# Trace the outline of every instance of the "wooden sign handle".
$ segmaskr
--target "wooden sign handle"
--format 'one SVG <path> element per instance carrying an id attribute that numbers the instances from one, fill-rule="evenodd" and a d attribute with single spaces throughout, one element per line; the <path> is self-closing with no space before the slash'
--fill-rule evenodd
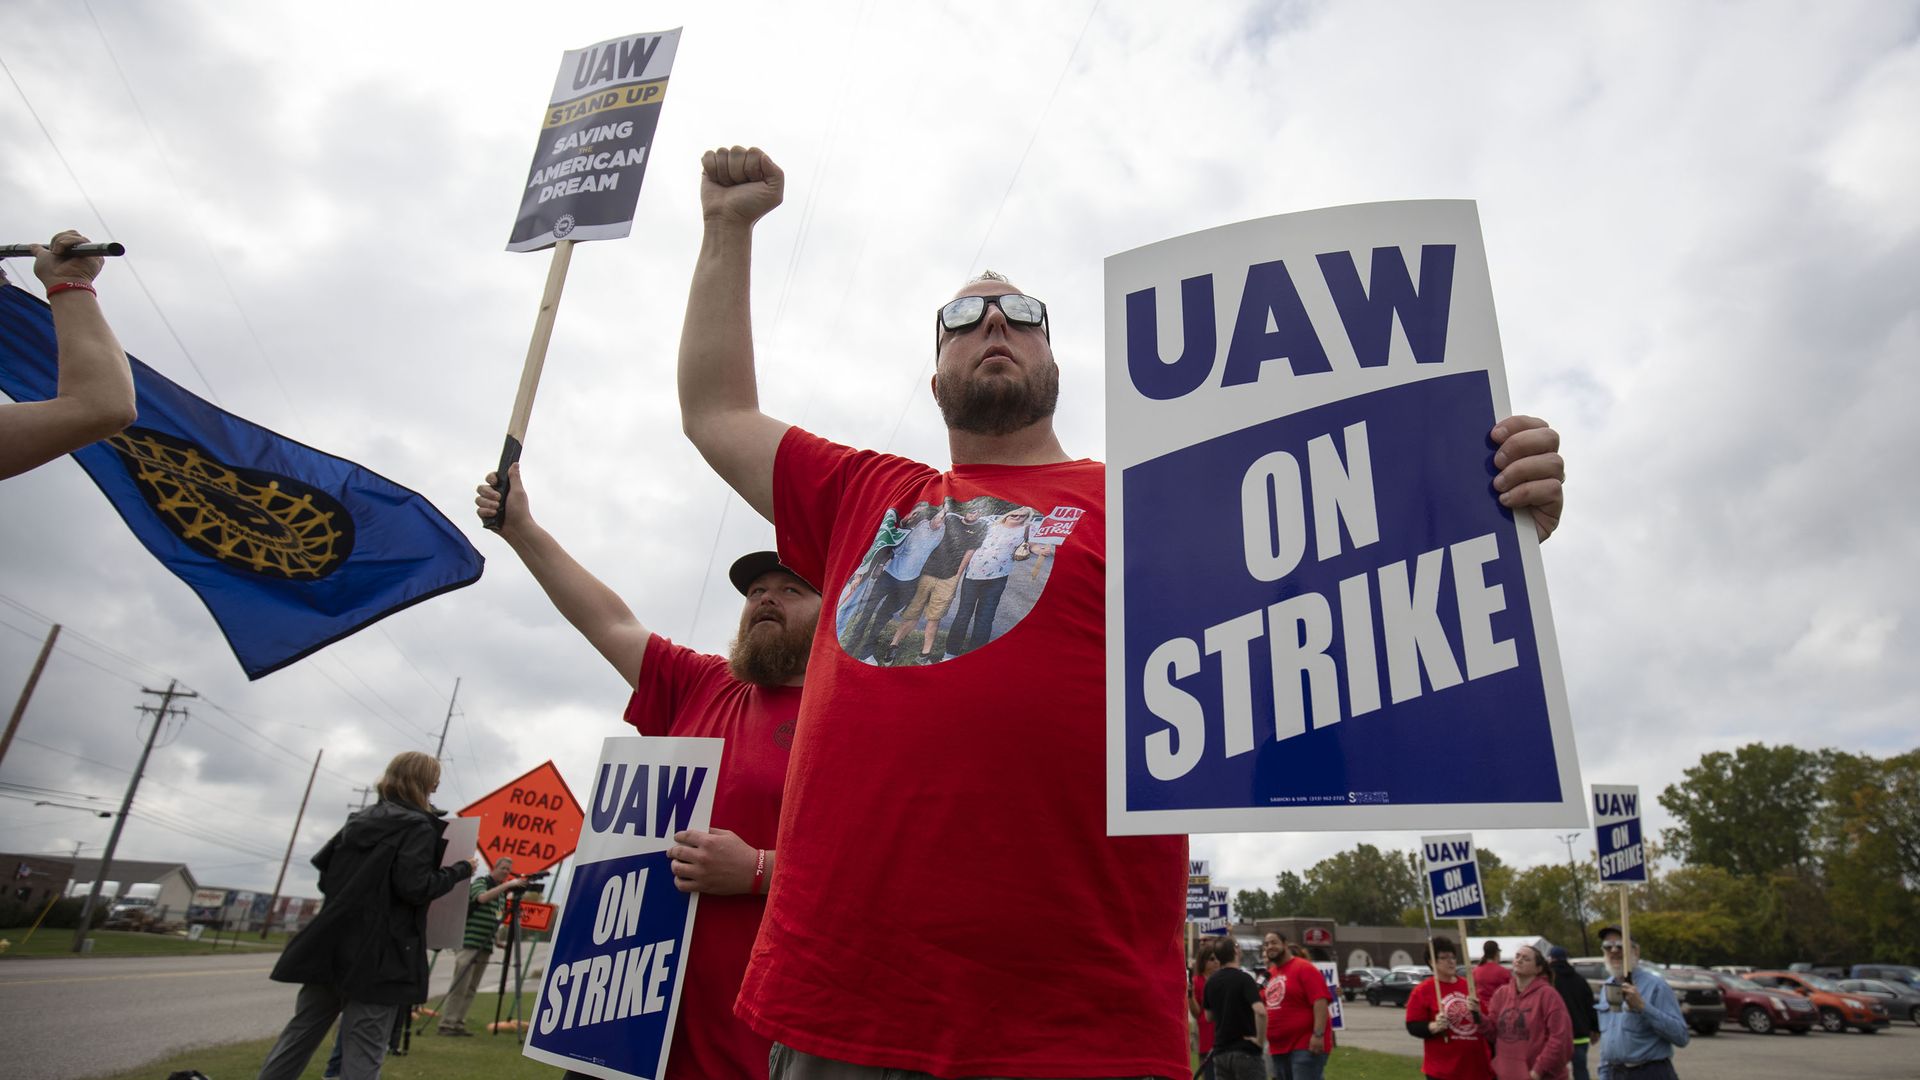
<path id="1" fill-rule="evenodd" d="M 562 239 L 556 242 L 535 326 L 519 384 L 493 486 L 500 496 L 500 507 L 494 516 L 484 522 L 486 528 L 497 531 L 505 524 L 507 516 L 507 497 L 511 489 L 510 468 L 519 459 L 563 290 L 574 241 Z"/>

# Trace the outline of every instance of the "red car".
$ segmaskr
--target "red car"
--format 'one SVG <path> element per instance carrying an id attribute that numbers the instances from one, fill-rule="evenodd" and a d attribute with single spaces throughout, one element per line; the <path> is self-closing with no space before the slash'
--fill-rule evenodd
<path id="1" fill-rule="evenodd" d="M 1718 982 L 1724 998 L 1727 1018 L 1740 1024 L 1749 1031 L 1760 1035 L 1784 1030 L 1796 1035 L 1804 1035 L 1819 1022 L 1819 1014 L 1813 1001 L 1787 990 L 1767 988 L 1744 977 L 1716 971 L 1695 969 L 1691 973 Z"/>
<path id="2" fill-rule="evenodd" d="M 1887 1010 L 1881 1001 L 1846 992 L 1832 979 L 1804 972 L 1772 971 L 1750 972 L 1746 978 L 1762 987 L 1785 990 L 1809 999 L 1817 1010 L 1821 1026 L 1825 1031 L 1839 1033 L 1852 1026 L 1865 1033 L 1875 1033 L 1891 1024 Z"/>

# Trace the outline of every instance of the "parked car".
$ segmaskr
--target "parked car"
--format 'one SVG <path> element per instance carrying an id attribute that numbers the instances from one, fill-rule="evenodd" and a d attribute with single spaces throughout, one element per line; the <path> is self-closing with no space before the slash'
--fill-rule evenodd
<path id="1" fill-rule="evenodd" d="M 1390 971 L 1413 975 L 1418 979 L 1424 979 L 1432 976 L 1432 969 L 1426 965 L 1405 965 L 1393 967 Z"/>
<path id="2" fill-rule="evenodd" d="M 1390 973 L 1389 969 L 1376 967 L 1359 967 L 1348 969 L 1342 976 L 1340 982 L 1341 991 L 1345 1000 L 1351 1002 L 1371 985 Z"/>
<path id="3" fill-rule="evenodd" d="M 1364 991 L 1364 995 L 1370 1006 L 1392 1005 L 1405 1006 L 1414 988 L 1424 981 L 1425 976 L 1417 976 L 1401 970 L 1393 970 L 1382 977 Z"/>
<path id="4" fill-rule="evenodd" d="M 1878 979 L 1845 979 L 1838 981 L 1840 986 L 1847 991 L 1870 996 L 1881 1001 L 1886 1008 L 1890 1019 L 1903 1017 L 1920 1027 L 1920 990 L 1901 982 Z"/>
<path id="5" fill-rule="evenodd" d="M 1672 990 L 1689 1027 L 1698 1034 L 1708 1036 L 1715 1035 L 1729 1014 L 1720 984 L 1706 973 L 1690 969 L 1670 968 L 1643 959 L 1637 966 L 1650 968 L 1661 976 Z M 1609 974 L 1603 957 L 1581 957 L 1570 961 L 1576 972 L 1589 982 L 1597 998 Z"/>
<path id="6" fill-rule="evenodd" d="M 1831 964 L 1819 964 L 1808 962 L 1794 962 L 1789 965 L 1787 970 L 1791 973 L 1808 973 L 1832 979 L 1848 977 L 1849 973 L 1847 968 L 1843 965 Z"/>
<path id="7" fill-rule="evenodd" d="M 1673 991 L 1690 1028 L 1699 1035 L 1708 1036 L 1716 1034 L 1728 1015 L 1721 986 L 1715 979 L 1706 973 L 1683 968 L 1672 968 L 1643 960 L 1640 965 L 1651 968 L 1663 977 Z"/>
<path id="8" fill-rule="evenodd" d="M 1920 990 L 1920 968 L 1910 965 L 1888 964 L 1855 964 L 1845 976 L 1856 979 L 1874 979 L 1902 983 Z"/>
<path id="9" fill-rule="evenodd" d="M 1717 970 L 1696 972 L 1713 980 L 1720 986 L 1727 1018 L 1756 1034 L 1785 1031 L 1803 1036 L 1819 1022 L 1815 1006 L 1808 999 L 1787 991 L 1763 987 L 1742 976 Z"/>
<path id="10" fill-rule="evenodd" d="M 1866 1033 L 1875 1033 L 1890 1024 L 1886 1007 L 1878 1000 L 1862 995 L 1847 994 L 1835 981 L 1807 972 L 1779 971 L 1760 971 L 1748 975 L 1750 980 L 1764 987 L 1784 989 L 1808 998 L 1817 1009 L 1823 1030 L 1838 1033 L 1852 1027 Z"/>

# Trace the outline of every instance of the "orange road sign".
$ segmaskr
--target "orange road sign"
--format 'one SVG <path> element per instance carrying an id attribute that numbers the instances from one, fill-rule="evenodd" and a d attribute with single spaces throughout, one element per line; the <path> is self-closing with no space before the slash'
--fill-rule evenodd
<path id="1" fill-rule="evenodd" d="M 550 868 L 576 849 L 584 818 L 583 810 L 550 760 L 457 812 L 460 817 L 480 817 L 478 844 L 489 868 L 503 856 L 512 858 L 512 871 L 516 876 L 534 873 Z"/>

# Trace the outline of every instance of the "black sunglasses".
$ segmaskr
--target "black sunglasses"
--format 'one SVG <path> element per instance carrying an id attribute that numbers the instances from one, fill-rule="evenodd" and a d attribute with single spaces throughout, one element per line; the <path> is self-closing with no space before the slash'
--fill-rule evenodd
<path id="1" fill-rule="evenodd" d="M 997 306 L 1009 323 L 1028 327 L 1037 326 L 1050 338 L 1045 304 L 1037 299 L 1023 294 L 1010 293 L 997 296 L 962 296 L 943 305 L 938 311 L 936 333 L 936 351 L 942 332 L 959 333 L 970 329 L 983 320 L 989 304 Z"/>

